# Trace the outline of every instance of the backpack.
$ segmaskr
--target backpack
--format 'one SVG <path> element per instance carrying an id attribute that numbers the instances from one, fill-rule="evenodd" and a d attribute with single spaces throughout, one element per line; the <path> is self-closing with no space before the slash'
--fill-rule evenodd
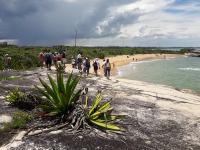
<path id="1" fill-rule="evenodd" d="M 98 67 L 98 65 L 96 61 L 93 63 L 94 68 L 95 67 Z"/>
<path id="2" fill-rule="evenodd" d="M 51 60 L 51 55 L 52 54 L 48 53 L 45 55 L 46 59 L 47 60 L 49 60 L 47 61 Z"/>
<path id="3" fill-rule="evenodd" d="M 90 67 L 90 61 L 88 60 L 86 60 L 86 67 Z"/>

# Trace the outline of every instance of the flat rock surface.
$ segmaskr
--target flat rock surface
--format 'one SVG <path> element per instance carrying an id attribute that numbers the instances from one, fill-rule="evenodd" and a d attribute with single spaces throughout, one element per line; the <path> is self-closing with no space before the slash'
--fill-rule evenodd
<path id="1" fill-rule="evenodd" d="M 10 149 L 19 150 L 24 150 L 28 149 L 32 150 L 41 149 L 41 150 L 46 149 L 52 150 L 59 149 L 89 150 L 98 149 L 108 150 L 113 149 L 129 149 L 127 150 L 142 149 L 147 150 L 151 149 L 166 150 L 200 150 L 200 96 L 185 93 L 163 85 L 158 85 L 137 81 L 133 81 L 121 79 L 113 78 L 110 81 L 104 78 L 94 77 L 90 77 L 82 80 L 80 86 L 86 86 L 90 89 L 88 95 L 92 98 L 99 90 L 107 100 L 108 99 L 112 98 L 112 104 L 117 114 L 125 114 L 126 116 L 120 124 L 127 130 L 122 134 L 113 134 L 100 132 L 98 135 L 96 132 L 72 134 L 70 135 L 64 131 L 55 133 L 56 134 L 45 133 L 38 136 L 27 137 L 22 140 L 23 144 L 17 147 Z M 42 76 L 46 76 L 46 71 L 32 71 L 22 75 L 25 84 L 19 83 L 14 83 L 22 88 L 28 89 L 32 87 L 33 85 L 38 83 L 37 77 Z M 0 98 L 0 107 L 7 106 Z M 7 88 L 11 87 L 12 85 L 7 84 Z M 3 86 L 1 81 L 0 86 L 1 88 Z M 0 115 L 5 112 L 0 111 Z M 0 95 L 3 96 L 5 91 Z"/>

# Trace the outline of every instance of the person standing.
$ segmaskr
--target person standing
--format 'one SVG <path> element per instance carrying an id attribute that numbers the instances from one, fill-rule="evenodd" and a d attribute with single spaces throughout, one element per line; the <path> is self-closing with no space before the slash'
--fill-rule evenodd
<path id="1" fill-rule="evenodd" d="M 7 53 L 4 58 L 5 71 L 6 70 L 8 70 L 8 72 L 11 68 L 11 59 L 12 59 Z"/>
<path id="2" fill-rule="evenodd" d="M 94 71 L 96 76 L 98 76 L 98 72 L 99 66 L 98 61 L 95 59 L 93 63 L 93 65 Z"/>
<path id="3" fill-rule="evenodd" d="M 67 61 L 66 58 L 66 54 L 64 49 L 61 54 L 62 59 L 62 63 L 65 65 Z"/>
<path id="4" fill-rule="evenodd" d="M 40 62 L 38 63 L 40 63 L 40 67 L 43 68 L 45 60 L 44 53 L 44 51 L 42 51 L 40 52 L 38 57 Z"/>
<path id="5" fill-rule="evenodd" d="M 51 52 L 49 51 L 51 50 L 47 50 L 47 53 L 45 55 L 45 61 L 47 68 L 47 70 L 51 70 L 52 60 L 53 57 Z"/>
<path id="6" fill-rule="evenodd" d="M 76 59 L 75 61 L 74 57 L 72 57 L 71 64 L 72 64 L 72 68 L 76 68 Z"/>
<path id="7" fill-rule="evenodd" d="M 105 64 L 106 62 L 104 58 L 103 61 L 103 65 L 102 66 L 104 75 L 106 78 L 106 69 Z"/>
<path id="8" fill-rule="evenodd" d="M 56 67 L 57 63 L 57 53 L 55 52 L 51 55 L 53 55 L 53 63 Z"/>
<path id="9" fill-rule="evenodd" d="M 86 75 L 88 76 L 89 75 L 90 63 L 90 59 L 88 58 L 86 58 Z"/>
<path id="10" fill-rule="evenodd" d="M 82 57 L 82 53 L 79 53 L 77 56 L 77 66 L 80 73 L 82 73 L 82 64 L 83 62 Z"/>
<path id="11" fill-rule="evenodd" d="M 105 74 L 108 79 L 110 78 L 111 65 L 109 61 L 109 59 L 107 59 L 104 67 L 105 67 Z"/>

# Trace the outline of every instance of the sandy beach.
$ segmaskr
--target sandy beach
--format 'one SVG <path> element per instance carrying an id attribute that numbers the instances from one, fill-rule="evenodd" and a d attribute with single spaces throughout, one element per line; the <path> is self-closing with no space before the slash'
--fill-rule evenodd
<path id="1" fill-rule="evenodd" d="M 132 62 L 142 61 L 145 60 L 162 59 L 166 59 L 178 57 L 182 57 L 184 55 L 176 54 L 138 54 L 134 55 L 121 55 L 109 57 L 104 58 L 107 59 L 109 59 L 111 64 L 111 75 L 113 76 L 117 75 L 118 68 L 122 66 L 126 65 Z M 66 72 L 76 71 L 72 69 L 72 68 L 71 64 L 67 64 L 66 67 Z M 102 76 L 103 76 L 103 71 L 102 67 L 98 71 L 99 75 Z M 93 67 L 90 68 L 90 73 L 93 74 L 94 74 Z M 99 61 L 101 67 L 103 62 L 103 59 L 101 59 Z M 91 66 L 93 61 L 94 60 L 91 60 Z"/>

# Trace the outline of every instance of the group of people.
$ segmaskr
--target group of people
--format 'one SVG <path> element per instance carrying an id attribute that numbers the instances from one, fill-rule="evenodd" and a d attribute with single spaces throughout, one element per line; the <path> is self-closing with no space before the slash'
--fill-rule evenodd
<path id="1" fill-rule="evenodd" d="M 50 70 L 51 70 L 52 63 L 55 65 L 60 62 L 64 64 L 66 63 L 66 58 L 65 51 L 63 51 L 60 53 L 56 52 L 52 53 L 51 52 L 50 50 L 42 50 L 44 51 L 40 52 L 38 58 L 39 56 L 40 65 L 42 69 L 44 67 L 44 63 L 49 71 Z"/>
<path id="2" fill-rule="evenodd" d="M 91 62 L 89 58 L 88 57 L 84 57 L 83 58 L 82 53 L 79 53 L 76 58 L 72 58 L 72 68 L 78 69 L 80 73 L 84 75 L 84 76 L 88 76 L 90 71 L 91 66 Z M 97 70 L 100 69 L 100 65 L 98 61 L 98 58 L 96 58 L 93 62 L 92 67 L 93 65 L 94 71 L 96 76 L 98 76 L 98 74 Z"/>
<path id="3" fill-rule="evenodd" d="M 82 53 L 79 53 L 76 58 L 72 57 L 72 63 L 71 61 L 72 67 L 73 68 L 78 69 L 81 75 L 82 74 L 83 76 L 87 76 L 89 75 L 91 66 L 93 67 L 95 75 L 98 76 L 98 70 L 102 67 L 104 72 L 104 76 L 108 78 L 110 77 L 111 63 L 110 65 L 109 59 L 103 60 L 103 63 L 101 67 L 100 64 L 100 63 L 98 58 L 95 58 L 91 64 L 89 57 L 83 57 Z M 51 70 L 52 62 L 55 66 L 58 62 L 60 62 L 64 64 L 66 63 L 66 58 L 65 51 L 64 51 L 61 53 L 56 53 L 58 52 L 51 53 L 50 50 L 44 50 L 46 51 L 42 51 L 39 55 L 39 58 L 42 69 L 43 68 L 45 63 L 48 70 Z"/>
<path id="4" fill-rule="evenodd" d="M 84 57 L 83 58 L 82 53 L 80 53 L 78 54 L 76 59 L 73 58 L 72 61 L 72 68 L 76 68 L 78 69 L 80 73 L 82 73 L 87 76 L 89 75 L 89 71 L 91 67 L 91 63 L 89 58 L 88 57 Z M 104 76 L 108 78 L 110 77 L 111 63 L 110 65 L 109 59 L 108 59 L 105 60 L 104 58 L 102 67 L 104 72 Z M 94 71 L 95 75 L 98 76 L 98 70 L 101 68 L 100 63 L 98 58 L 95 58 L 92 63 L 92 64 Z"/>

